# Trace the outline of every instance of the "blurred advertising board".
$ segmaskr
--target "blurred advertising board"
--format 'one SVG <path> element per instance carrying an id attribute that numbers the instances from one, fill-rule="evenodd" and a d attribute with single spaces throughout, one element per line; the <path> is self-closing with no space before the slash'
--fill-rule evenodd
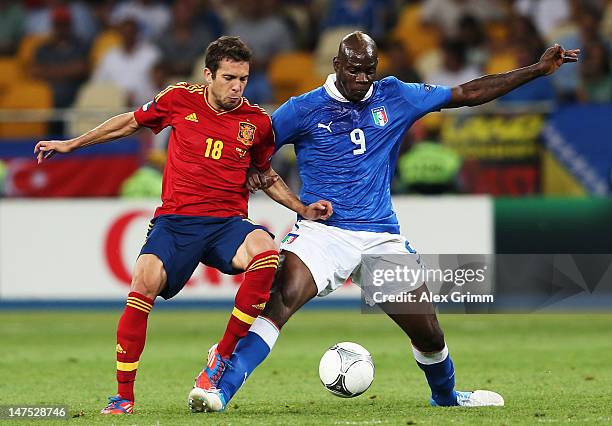
<path id="1" fill-rule="evenodd" d="M 123 300 L 129 288 L 132 268 L 144 239 L 149 221 L 156 205 L 155 201 L 128 201 L 116 199 L 54 200 L 6 200 L 0 201 L 0 301 L 23 300 L 101 301 L 108 300 Z M 402 197 L 394 199 L 395 208 L 401 221 L 402 231 L 414 247 L 423 252 L 450 253 L 491 253 L 493 249 L 493 234 L 492 200 L 487 197 L 449 197 L 432 198 Z M 186 287 L 175 299 L 212 301 L 232 299 L 241 280 L 241 276 L 226 276 L 211 268 L 200 265 Z M 290 231 L 296 215 L 262 195 L 255 198 L 250 205 L 251 219 L 268 227 L 276 236 L 277 244 Z M 328 297 L 359 299 L 359 291 L 352 285 L 347 285 Z"/>
<path id="2" fill-rule="evenodd" d="M 441 130 L 441 142 L 459 153 L 465 159 L 460 178 L 463 192 L 472 193 L 487 193 L 493 195 L 523 195 L 539 193 L 539 152 L 540 136 L 545 125 L 547 116 L 542 113 L 515 113 L 511 112 L 501 113 L 483 113 L 472 114 L 445 114 Z"/>

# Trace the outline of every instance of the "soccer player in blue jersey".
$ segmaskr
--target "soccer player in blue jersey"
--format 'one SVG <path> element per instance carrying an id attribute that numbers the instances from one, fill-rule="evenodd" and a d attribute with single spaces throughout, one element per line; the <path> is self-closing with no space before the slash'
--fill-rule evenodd
<path id="1" fill-rule="evenodd" d="M 360 284 L 363 254 L 403 254 L 417 258 L 416 252 L 400 233 L 398 221 L 391 202 L 390 186 L 403 134 L 418 119 L 428 113 L 442 109 L 478 105 L 491 101 L 536 78 L 553 73 L 564 63 L 578 61 L 579 50 L 565 50 L 558 45 L 548 48 L 536 64 L 501 74 L 485 76 L 453 88 L 424 84 L 405 83 L 392 76 L 374 82 L 377 64 L 377 48 L 373 40 L 363 32 L 353 32 L 343 39 L 333 63 L 335 73 L 329 76 L 324 86 L 285 102 L 272 116 L 277 148 L 289 143 L 294 144 L 303 185 L 300 197 L 305 205 L 324 198 L 333 204 L 333 214 L 325 223 L 299 218 L 294 228 L 283 241 L 281 249 L 285 259 L 277 280 L 278 288 L 272 295 L 265 309 L 252 325 L 247 335 L 238 344 L 216 389 L 196 390 L 190 394 L 190 405 L 194 411 L 221 411 L 252 372 L 267 356 L 274 345 L 281 328 L 300 307 L 317 295 L 322 296 L 338 288 L 349 278 Z M 465 392 L 455 390 L 454 367 L 433 307 L 428 303 L 416 307 L 416 312 L 396 314 L 386 304 L 378 304 L 410 338 L 414 356 L 431 389 L 431 404 L 435 406 L 499 406 L 504 404 L 503 398 L 495 392 L 481 390 Z M 261 188 L 273 199 L 280 200 L 288 190 L 285 184 L 275 176 L 253 174 L 249 181 L 254 189 Z M 415 293 L 428 291 L 423 284 Z"/>

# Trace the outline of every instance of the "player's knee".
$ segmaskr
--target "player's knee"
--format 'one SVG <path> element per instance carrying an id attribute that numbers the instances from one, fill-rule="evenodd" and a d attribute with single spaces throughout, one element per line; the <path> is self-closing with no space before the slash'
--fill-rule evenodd
<path id="1" fill-rule="evenodd" d="M 267 251 L 278 250 L 273 240 L 269 234 L 265 230 L 258 229 L 250 233 L 248 237 L 247 251 L 251 258 L 259 254 Z"/>

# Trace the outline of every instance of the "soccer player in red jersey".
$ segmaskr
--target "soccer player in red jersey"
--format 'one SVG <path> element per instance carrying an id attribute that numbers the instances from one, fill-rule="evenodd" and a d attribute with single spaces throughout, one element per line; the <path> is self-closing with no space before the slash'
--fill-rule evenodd
<path id="1" fill-rule="evenodd" d="M 70 140 L 38 142 L 34 150 L 39 163 L 58 153 L 68 153 L 76 149 L 131 135 L 143 126 L 157 133 L 167 126 L 172 127 L 162 185 L 162 205 L 155 211 L 145 243 L 136 262 L 126 306 L 117 328 L 117 395 L 109 398 L 108 406 L 102 410 L 102 414 L 131 414 L 134 406 L 134 383 L 141 353 L 144 349 L 148 316 L 158 295 L 168 300 L 180 291 L 200 262 L 230 274 L 245 273 L 245 277 L 236 295 L 234 308 L 223 337 L 209 352 L 208 363 L 196 379 L 195 386 L 200 389 L 214 388 L 239 339 L 245 336 L 250 326 L 268 301 L 271 284 L 278 264 L 278 251 L 268 230 L 248 220 L 248 192 L 246 182 L 249 167 L 275 176 L 270 166 L 270 158 L 274 150 L 274 136 L 270 118 L 262 108 L 250 104 L 242 95 L 249 76 L 250 49 L 237 37 L 223 36 L 209 45 L 206 52 L 206 86 L 181 83 L 169 86 L 148 103 L 137 110 L 115 116 L 85 134 Z M 323 200 L 306 206 L 279 180 L 272 184 L 281 195 L 283 205 L 311 220 L 326 219 L 332 214 L 331 204 Z"/>

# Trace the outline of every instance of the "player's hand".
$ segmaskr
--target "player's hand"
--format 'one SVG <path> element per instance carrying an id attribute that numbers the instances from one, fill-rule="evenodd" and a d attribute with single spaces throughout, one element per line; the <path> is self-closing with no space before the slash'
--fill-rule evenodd
<path id="1" fill-rule="evenodd" d="M 38 164 L 42 163 L 42 161 L 50 158 L 57 153 L 70 153 L 73 149 L 69 142 L 70 141 L 63 141 L 53 140 L 51 141 L 39 141 L 36 145 L 34 149 L 34 153 L 37 157 Z"/>
<path id="2" fill-rule="evenodd" d="M 261 189 L 263 190 L 268 188 L 274 184 L 279 178 L 279 175 L 275 174 L 271 175 L 267 175 L 258 171 L 255 169 L 249 169 L 247 176 L 247 188 L 251 193 L 255 193 L 257 190 Z"/>
<path id="3" fill-rule="evenodd" d="M 301 216 L 309 220 L 327 220 L 333 213 L 333 209 L 332 204 L 328 201 L 324 200 L 320 200 L 305 207 L 304 212 L 301 213 Z"/>
<path id="4" fill-rule="evenodd" d="M 541 57 L 538 63 L 539 67 L 542 69 L 543 75 L 548 75 L 554 73 L 562 64 L 570 62 L 577 62 L 580 53 L 580 49 L 568 50 L 563 49 L 558 43 L 553 46 L 548 48 Z"/>

